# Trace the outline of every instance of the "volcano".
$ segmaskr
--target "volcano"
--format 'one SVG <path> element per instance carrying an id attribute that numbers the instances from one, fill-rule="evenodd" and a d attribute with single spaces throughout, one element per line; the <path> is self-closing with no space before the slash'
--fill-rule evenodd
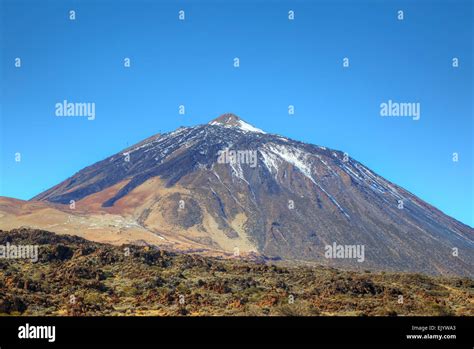
<path id="1" fill-rule="evenodd" d="M 118 243 L 128 242 L 159 245 L 192 253 L 210 253 L 243 257 L 250 256 L 292 263 L 321 264 L 350 269 L 398 271 L 474 276 L 474 229 L 450 217 L 406 190 L 380 176 L 344 152 L 293 140 L 279 135 L 269 134 L 232 114 L 225 114 L 207 124 L 180 128 L 172 132 L 153 136 L 82 170 L 27 202 L 4 198 L 0 199 L 1 229 L 27 225 L 60 233 L 76 234 L 91 240 Z M 363 246 L 364 258 L 327 258 L 326 246 Z M 218 161 L 223 150 L 228 152 L 227 161 Z"/>

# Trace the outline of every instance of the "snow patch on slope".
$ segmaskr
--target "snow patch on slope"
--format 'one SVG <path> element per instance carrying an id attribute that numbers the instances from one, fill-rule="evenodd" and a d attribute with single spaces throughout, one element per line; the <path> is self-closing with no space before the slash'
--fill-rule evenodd
<path id="1" fill-rule="evenodd" d="M 239 125 L 239 128 L 244 131 L 260 133 L 264 134 L 266 133 L 262 130 L 251 125 L 241 120 L 238 121 Z"/>
<path id="2" fill-rule="evenodd" d="M 288 162 L 298 169 L 301 173 L 311 180 L 331 201 L 349 220 L 350 217 L 334 197 L 327 192 L 320 184 L 316 182 L 312 176 L 312 172 L 311 165 L 309 161 L 309 154 L 293 147 L 285 146 L 281 145 L 265 144 L 264 149 L 259 151 L 262 155 L 264 163 L 271 173 L 278 173 L 278 163 L 284 161 Z"/>
<path id="3" fill-rule="evenodd" d="M 236 161 L 237 162 L 230 161 L 229 164 L 232 170 L 232 174 L 236 176 L 238 178 L 250 185 L 248 181 L 245 179 L 242 167 L 240 162 Z"/>
<path id="4" fill-rule="evenodd" d="M 268 151 L 263 150 L 259 150 L 259 151 L 263 158 L 263 162 L 265 166 L 266 166 L 270 173 L 274 173 L 276 179 L 278 172 L 279 160 L 276 155 Z"/>
<path id="5" fill-rule="evenodd" d="M 270 144 L 266 146 L 271 152 L 287 162 L 288 162 L 294 166 L 307 177 L 312 181 L 315 182 L 311 174 L 311 166 L 308 161 L 308 154 L 303 152 L 296 148 L 280 145 L 272 145 Z"/>
<path id="6" fill-rule="evenodd" d="M 214 121 L 210 123 L 210 125 L 219 126 L 226 128 L 232 129 L 235 128 L 245 132 L 251 132 L 265 134 L 267 133 L 260 129 L 253 126 L 253 125 L 249 124 L 242 120 L 238 120 L 236 125 L 230 124 L 223 124 L 217 121 Z"/>

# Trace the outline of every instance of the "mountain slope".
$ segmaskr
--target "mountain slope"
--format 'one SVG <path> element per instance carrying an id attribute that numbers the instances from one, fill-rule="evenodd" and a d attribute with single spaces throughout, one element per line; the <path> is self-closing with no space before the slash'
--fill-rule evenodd
<path id="1" fill-rule="evenodd" d="M 474 230 L 450 217 L 398 186 L 384 179 L 354 159 L 339 151 L 295 141 L 276 135 L 268 134 L 231 114 L 225 114 L 206 125 L 183 127 L 173 132 L 154 136 L 123 151 L 84 169 L 58 185 L 40 194 L 33 199 L 67 205 L 74 199 L 78 208 L 95 212 L 108 212 L 128 217 L 148 231 L 175 237 L 204 247 L 231 252 L 256 253 L 271 257 L 295 261 L 305 261 L 359 269 L 377 269 L 403 271 L 417 271 L 434 274 L 474 275 Z M 363 263 L 351 258 L 325 259 L 325 245 L 364 245 L 365 256 Z M 219 154 L 224 149 L 239 152 L 242 158 L 221 163 Z M 453 248 L 457 249 L 459 255 L 453 256 Z"/>

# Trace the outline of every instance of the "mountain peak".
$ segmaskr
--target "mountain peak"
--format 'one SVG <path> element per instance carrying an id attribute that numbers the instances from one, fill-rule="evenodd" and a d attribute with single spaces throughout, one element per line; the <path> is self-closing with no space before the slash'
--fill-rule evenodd
<path id="1" fill-rule="evenodd" d="M 237 126 L 240 120 L 241 121 L 242 121 L 238 116 L 232 113 L 225 113 L 211 121 L 209 124 L 214 125 L 221 125 L 226 126 L 224 125 Z"/>
<path id="2" fill-rule="evenodd" d="M 250 124 L 246 122 L 236 115 L 232 113 L 226 113 L 208 123 L 211 125 L 220 126 L 227 128 L 236 128 L 241 130 L 245 132 L 253 132 L 265 134 L 263 130 L 257 128 Z"/>

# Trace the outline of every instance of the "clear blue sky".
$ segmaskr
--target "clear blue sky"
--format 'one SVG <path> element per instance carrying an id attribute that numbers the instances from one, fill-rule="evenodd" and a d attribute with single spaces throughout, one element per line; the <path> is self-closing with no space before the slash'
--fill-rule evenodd
<path id="1" fill-rule="evenodd" d="M 474 226 L 473 137 L 473 1 L 297 1 L 42 1 L 0 0 L 1 96 L 0 195 L 27 199 L 65 179 L 81 169 L 153 134 L 172 130 L 180 126 L 205 123 L 225 112 L 233 112 L 259 128 L 296 139 L 345 151 L 384 177 L 400 185 L 464 223 Z M 421 119 L 417 122 L 407 118 L 384 118 L 379 115 L 379 104 L 388 100 L 421 103 Z M 61 118 L 55 116 L 55 103 L 65 100 L 76 102 L 96 102 L 97 116 L 93 122 L 83 118 Z M 460 57 L 460 67 L 454 70 L 450 64 L 453 57 Z M 180 8 L 186 10 L 186 22 L 177 21 Z M 350 69 L 342 69 L 342 57 L 350 57 Z M 397 21 L 397 9 L 405 10 L 405 21 Z M 131 57 L 131 69 L 123 68 L 123 57 Z M 286 111 L 289 104 L 295 105 L 296 114 L 290 117 Z M 69 21 L 67 12 L 76 9 L 76 21 Z M 295 10 L 295 21 L 288 21 L 287 15 L 289 9 Z M 233 57 L 240 57 L 241 68 L 233 68 Z M 179 104 L 186 105 L 186 115 L 178 115 Z M 452 152 L 459 152 L 460 162 L 452 163 Z M 21 69 L 13 67 L 16 56 L 22 59 Z M 13 161 L 16 151 L 23 155 L 20 164 Z"/>

